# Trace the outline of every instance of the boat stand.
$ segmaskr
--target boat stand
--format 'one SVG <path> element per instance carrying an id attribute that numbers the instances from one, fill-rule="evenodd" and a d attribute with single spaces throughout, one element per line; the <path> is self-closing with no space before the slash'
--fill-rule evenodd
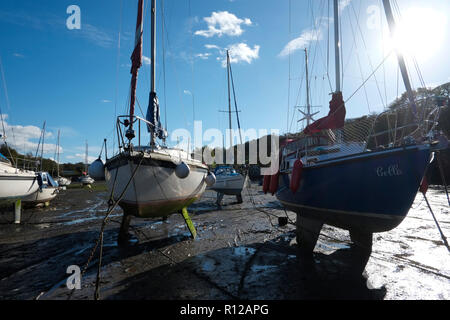
<path id="1" fill-rule="evenodd" d="M 21 220 L 21 208 L 22 208 L 21 204 L 21 199 L 18 199 L 15 203 L 14 208 L 15 206 L 15 219 L 14 223 L 16 224 L 20 224 Z"/>
<path id="2" fill-rule="evenodd" d="M 217 197 L 216 204 L 220 207 L 221 207 L 221 203 L 224 196 L 224 193 L 217 192 Z"/>
<path id="3" fill-rule="evenodd" d="M 182 210 L 182 215 L 192 236 L 194 240 L 196 238 L 197 234 L 195 227 L 190 217 L 189 216 L 187 209 L 187 207 L 184 207 Z"/>
<path id="4" fill-rule="evenodd" d="M 123 244 L 127 243 L 130 238 L 130 236 L 129 232 L 128 232 L 132 216 L 125 213 L 123 215 L 121 224 L 118 238 L 118 242 L 119 244 Z"/>

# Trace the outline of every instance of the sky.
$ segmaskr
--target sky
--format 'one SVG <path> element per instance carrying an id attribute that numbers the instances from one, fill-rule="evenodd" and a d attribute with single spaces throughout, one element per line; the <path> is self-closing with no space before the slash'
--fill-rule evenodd
<path id="1" fill-rule="evenodd" d="M 175 145 L 176 138 L 172 133 L 181 128 L 193 132 L 193 120 L 202 121 L 203 130 L 214 128 L 223 131 L 228 127 L 227 114 L 219 111 L 228 109 L 226 61 L 226 49 L 230 50 L 233 75 L 242 130 L 255 129 L 278 130 L 282 134 L 301 130 L 300 113 L 296 107 L 306 105 L 304 47 L 308 50 L 311 103 L 319 113 L 315 119 L 327 115 L 330 94 L 335 88 L 332 8 L 328 9 L 329 0 L 157 0 L 157 29 L 156 89 L 161 103 L 161 117 L 169 132 L 169 145 Z M 44 157 L 55 158 L 57 135 L 60 130 L 60 162 L 84 162 L 87 140 L 90 162 L 98 157 L 105 137 L 108 142 L 109 157 L 117 147 L 114 131 L 115 116 L 127 113 L 130 79 L 131 55 L 133 48 L 138 0 L 2 0 L 0 4 L 0 54 L 2 71 L 0 93 L 0 105 L 8 143 L 20 151 L 35 153 L 44 121 L 46 125 Z M 450 61 L 448 57 L 450 42 L 450 0 L 395 0 L 401 13 L 402 31 L 396 41 L 390 40 L 381 0 L 340 0 L 342 87 L 348 118 L 381 111 L 404 90 L 393 49 L 393 43 L 410 57 L 415 56 L 426 86 L 431 87 L 450 81 Z M 144 21 L 144 52 L 143 65 L 139 72 L 137 92 L 137 114 L 146 113 L 150 84 L 150 18 L 147 0 Z M 421 85 L 411 58 L 408 62 L 414 88 Z"/>

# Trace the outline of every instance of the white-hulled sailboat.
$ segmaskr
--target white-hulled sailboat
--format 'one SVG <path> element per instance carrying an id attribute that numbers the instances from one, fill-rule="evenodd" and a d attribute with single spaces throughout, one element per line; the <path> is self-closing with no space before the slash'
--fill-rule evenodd
<path id="1" fill-rule="evenodd" d="M 57 166 L 57 172 L 56 181 L 60 187 L 65 187 L 71 184 L 71 179 L 61 176 L 60 177 L 59 164 L 60 146 L 60 129 L 59 131 L 58 129 L 57 151 L 57 156 L 56 160 Z"/>
<path id="2" fill-rule="evenodd" d="M 213 176 L 208 176 L 208 167 L 200 161 L 192 159 L 190 155 L 182 150 L 165 147 L 165 140 L 167 133 L 161 126 L 159 105 L 155 87 L 156 45 L 156 7 L 155 0 L 151 0 L 151 18 L 152 22 L 151 45 L 151 86 L 149 102 L 146 119 L 134 115 L 138 70 L 142 64 L 143 20 L 144 0 L 139 0 L 136 30 L 135 46 L 132 56 L 129 115 L 118 117 L 116 126 L 119 142 L 119 153 L 110 159 L 106 159 L 105 168 L 105 177 L 109 190 L 124 212 L 119 238 L 119 241 L 126 240 L 128 236 L 128 227 L 132 216 L 144 218 L 159 217 L 165 217 L 173 213 L 182 211 L 192 233 L 195 237 L 195 230 L 189 222 L 186 208 L 203 194 L 206 187 L 206 181 L 210 181 Z M 150 132 L 150 144 L 145 146 L 141 145 L 141 124 Z M 132 143 L 137 138 L 138 146 Z M 162 141 L 162 145 L 158 144 L 158 139 Z M 139 130 L 137 135 L 135 135 L 135 129 Z"/>
<path id="3" fill-rule="evenodd" d="M 34 193 L 38 190 L 39 187 L 36 173 L 33 171 L 19 169 L 13 166 L 10 160 L 0 153 L 0 207 L 6 206 L 11 204 L 17 200 L 21 199 Z"/>
<path id="4" fill-rule="evenodd" d="M 48 206 L 50 201 L 54 199 L 57 195 L 59 191 L 59 187 L 58 183 L 54 181 L 50 174 L 42 171 L 43 155 L 44 144 L 45 134 L 45 121 L 44 124 L 41 135 L 41 138 L 38 145 L 38 151 L 41 145 L 41 151 L 40 170 L 37 174 L 37 179 L 39 187 L 37 191 L 27 196 L 22 199 L 25 205 L 31 206 L 43 204 Z M 36 155 L 37 155 L 37 150 Z"/>
<path id="5" fill-rule="evenodd" d="M 210 188 L 217 192 L 217 199 L 216 204 L 220 207 L 224 195 L 232 195 L 236 196 L 238 203 L 242 203 L 242 190 L 246 181 L 246 177 L 239 173 L 230 165 L 223 166 L 219 166 L 215 169 L 214 173 L 216 177 L 216 183 Z M 232 75 L 229 51 L 227 51 L 227 71 L 228 93 L 228 109 L 229 119 L 230 141 L 230 148 L 232 148 L 232 131 L 231 90 L 231 86 L 230 81 L 234 83 L 233 79 Z M 238 129 L 240 130 L 239 118 L 234 90 L 234 85 L 233 83 L 233 92 L 235 103 L 235 110 L 239 128 Z M 242 138 L 240 142 L 242 145 Z"/>

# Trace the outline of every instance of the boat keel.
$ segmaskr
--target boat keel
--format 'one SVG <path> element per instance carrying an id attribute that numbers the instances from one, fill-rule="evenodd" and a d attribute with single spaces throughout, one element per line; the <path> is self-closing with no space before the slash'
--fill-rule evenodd
<path id="1" fill-rule="evenodd" d="M 302 253 L 310 255 L 313 251 L 318 239 L 321 230 L 323 225 L 322 221 L 310 219 L 304 217 L 297 212 L 297 218 L 296 222 L 297 228 L 297 242 L 298 246 Z"/>

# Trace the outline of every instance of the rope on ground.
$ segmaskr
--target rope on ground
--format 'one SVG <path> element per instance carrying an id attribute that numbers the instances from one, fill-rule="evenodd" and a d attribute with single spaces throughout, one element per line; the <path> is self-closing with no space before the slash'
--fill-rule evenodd
<path id="1" fill-rule="evenodd" d="M 122 199 L 130 184 L 133 180 L 144 159 L 144 155 L 142 152 L 141 158 L 139 163 L 134 170 L 131 176 L 124 189 L 120 195 L 117 201 L 114 201 L 113 197 L 113 193 L 111 193 L 111 199 L 114 203 L 112 207 L 108 212 L 103 220 L 101 229 L 99 237 L 100 244 L 99 260 L 96 281 L 95 296 L 95 300 L 99 300 L 100 296 L 99 292 L 100 286 L 100 282 L 101 266 L 103 250 L 103 235 L 106 224 L 110 214 L 117 206 Z M 118 168 L 116 171 L 116 179 L 117 177 Z"/>
<path id="2" fill-rule="evenodd" d="M 110 196 L 109 206 L 105 217 L 102 222 L 100 233 L 85 265 L 81 274 L 81 278 L 85 274 L 92 259 L 100 243 L 99 263 L 96 280 L 95 299 L 98 300 L 99 298 L 99 290 L 100 278 L 101 264 L 103 249 L 103 234 L 110 215 L 114 210 L 120 202 L 134 177 L 144 158 L 142 153 L 142 157 L 138 165 L 135 169 L 132 175 L 124 189 L 120 195 L 117 201 L 114 201 L 113 195 L 116 183 L 118 169 L 116 172 L 112 190 Z M 75 290 L 73 288 L 66 300 L 70 300 Z"/>

